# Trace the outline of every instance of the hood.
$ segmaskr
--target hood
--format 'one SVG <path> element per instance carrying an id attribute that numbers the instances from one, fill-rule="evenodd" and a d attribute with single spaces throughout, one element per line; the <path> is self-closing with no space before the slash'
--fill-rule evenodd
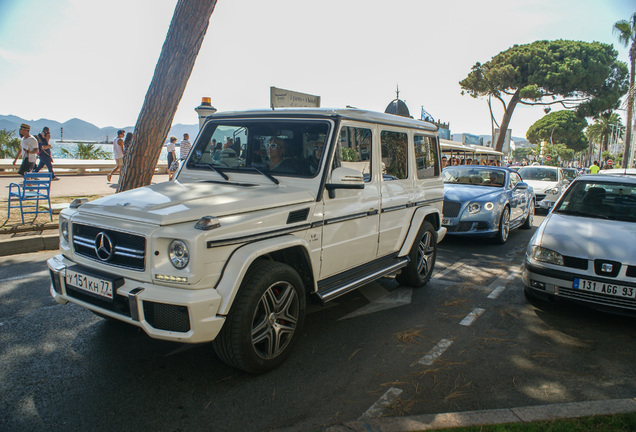
<path id="1" fill-rule="evenodd" d="M 545 181 L 537 180 L 522 180 L 526 183 L 531 186 L 536 194 L 544 194 L 546 190 L 554 188 L 558 186 L 558 182 Z"/>
<path id="2" fill-rule="evenodd" d="M 550 212 L 539 229 L 536 243 L 544 247 L 558 252 L 563 255 L 589 259 L 606 259 L 625 263 L 627 257 L 636 257 L 636 232 L 635 223 L 565 215 Z"/>
<path id="3" fill-rule="evenodd" d="M 498 197 L 504 189 L 486 186 L 455 184 L 444 184 L 444 199 L 450 201 L 463 202 L 468 200 L 487 201 L 496 201 Z"/>
<path id="4" fill-rule="evenodd" d="M 160 225 L 166 225 L 198 220 L 203 216 L 213 216 L 217 217 L 297 204 L 304 202 L 311 202 L 316 199 L 304 187 L 303 189 L 280 185 L 254 186 L 205 182 L 181 183 L 177 181 L 170 181 L 139 188 L 119 193 L 84 204 L 79 209 L 79 213 L 100 216 L 110 216 L 121 219 L 125 219 Z"/>

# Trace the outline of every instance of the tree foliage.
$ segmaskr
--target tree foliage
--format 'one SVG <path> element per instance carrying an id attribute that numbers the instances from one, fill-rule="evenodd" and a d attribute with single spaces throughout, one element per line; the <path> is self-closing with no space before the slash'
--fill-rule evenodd
<path id="1" fill-rule="evenodd" d="M 122 173 L 118 188 L 118 192 L 144 186 L 150 184 L 164 142 L 169 132 L 175 113 L 188 81 L 208 27 L 210 18 L 216 4 L 217 0 L 178 0 L 170 26 L 146 96 L 136 124 L 131 145 L 125 151 Z"/>
<path id="2" fill-rule="evenodd" d="M 595 122 L 586 129 L 585 134 L 590 141 L 601 144 L 601 151 L 604 151 L 608 149 L 609 139 L 616 129 L 622 130 L 624 127 L 619 114 L 607 112 L 602 114 L 595 119 Z"/>
<path id="3" fill-rule="evenodd" d="M 532 144 L 539 144 L 542 140 L 554 144 L 559 143 L 564 145 L 575 152 L 586 150 L 588 142 L 585 136 L 584 131 L 588 124 L 586 120 L 582 118 L 572 111 L 563 110 L 561 111 L 553 112 L 546 115 L 532 125 L 526 133 L 526 137 Z"/>
<path id="4" fill-rule="evenodd" d="M 61 150 L 62 154 L 69 158 L 74 159 L 88 160 L 111 159 L 112 155 L 102 149 L 98 146 L 92 143 L 78 143 L 75 151 L 71 152 L 63 147 Z"/>
<path id="5" fill-rule="evenodd" d="M 636 90 L 635 86 L 636 64 L 636 13 L 634 13 L 629 21 L 625 20 L 618 21 L 614 25 L 614 31 L 617 35 L 620 43 L 626 47 L 629 46 L 630 70 L 630 80 L 629 91 L 627 101 L 627 126 L 625 138 L 625 146 L 623 158 L 626 162 L 626 167 L 630 166 L 631 162 L 629 158 L 631 151 L 630 147 L 632 132 L 634 103 Z"/>
<path id="6" fill-rule="evenodd" d="M 595 42 L 585 42 L 562 40 L 555 41 L 538 41 L 524 45 L 516 45 L 509 49 L 498 54 L 485 64 L 476 63 L 466 78 L 459 83 L 462 89 L 462 94 L 467 93 L 473 97 L 491 96 L 503 103 L 504 113 L 500 126 L 501 130 L 507 130 L 516 104 L 549 106 L 558 104 L 567 109 L 574 109 L 582 116 L 593 116 L 616 107 L 620 98 L 628 87 L 627 66 L 617 59 L 617 54 L 612 45 Z M 501 151 L 505 135 L 500 133 L 494 149 Z"/>
<path id="7" fill-rule="evenodd" d="M 15 158 L 19 150 L 21 142 L 19 138 L 14 138 L 14 131 L 10 131 L 5 129 L 0 129 L 0 158 Z"/>

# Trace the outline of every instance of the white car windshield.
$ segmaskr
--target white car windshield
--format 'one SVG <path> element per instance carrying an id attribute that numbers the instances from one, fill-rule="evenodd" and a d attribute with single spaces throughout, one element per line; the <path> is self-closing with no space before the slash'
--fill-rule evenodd
<path id="1" fill-rule="evenodd" d="M 556 213 L 569 214 L 580 216 L 632 222 L 636 222 L 636 183 L 606 182 L 576 181 L 565 193 L 563 197 L 552 211 Z"/>
<path id="2" fill-rule="evenodd" d="M 290 120 L 264 119 L 226 120 L 220 119 L 207 123 L 197 139 L 195 148 L 191 151 L 186 165 L 188 169 L 212 169 L 221 173 L 226 171 L 243 172 L 263 172 L 268 175 L 283 176 L 310 177 L 315 176 L 322 162 L 326 143 L 330 128 L 330 122 L 314 120 Z"/>
<path id="3" fill-rule="evenodd" d="M 535 181 L 557 182 L 557 169 L 552 169 L 540 167 L 523 167 L 518 171 L 524 181 L 528 180 Z"/>

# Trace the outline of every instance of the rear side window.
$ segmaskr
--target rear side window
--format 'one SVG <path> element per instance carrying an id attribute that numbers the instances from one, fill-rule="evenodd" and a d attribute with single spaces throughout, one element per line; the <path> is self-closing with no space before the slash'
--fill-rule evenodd
<path id="1" fill-rule="evenodd" d="M 428 136 L 415 135 L 414 138 L 416 165 L 417 175 L 418 179 L 425 179 L 439 176 L 440 169 L 439 166 L 438 155 L 437 138 Z"/>
<path id="2" fill-rule="evenodd" d="M 381 146 L 383 170 L 383 176 L 384 180 L 406 179 L 408 176 L 407 162 L 408 158 L 408 137 L 406 133 L 389 131 L 381 131 Z"/>
<path id="3" fill-rule="evenodd" d="M 348 126 L 341 127 L 336 155 L 334 161 L 334 167 L 342 166 L 355 169 L 363 173 L 365 181 L 369 182 L 371 178 L 372 140 L 372 133 L 371 129 Z"/>

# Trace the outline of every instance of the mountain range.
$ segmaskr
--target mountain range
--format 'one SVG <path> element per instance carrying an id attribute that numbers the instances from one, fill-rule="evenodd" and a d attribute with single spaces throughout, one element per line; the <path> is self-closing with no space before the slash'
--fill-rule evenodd
<path id="1" fill-rule="evenodd" d="M 78 141 L 111 142 L 116 136 L 118 130 L 122 129 L 128 132 L 132 132 L 135 126 L 129 126 L 121 128 L 117 127 L 108 127 L 100 128 L 90 123 L 80 119 L 74 118 L 63 123 L 53 120 L 48 119 L 28 120 L 12 115 L 0 115 L 0 129 L 11 131 L 17 136 L 19 128 L 22 123 L 28 123 L 31 127 L 31 135 L 39 134 L 45 126 L 49 127 L 52 140 Z M 183 137 L 183 133 L 189 133 L 192 141 L 197 134 L 199 129 L 198 124 L 187 125 L 181 124 L 175 124 L 171 128 L 166 139 L 167 142 L 169 136 L 173 135 L 177 137 L 179 142 Z"/>
<path id="2" fill-rule="evenodd" d="M 44 126 L 48 126 L 51 132 L 51 138 L 55 140 L 76 141 L 80 141 L 111 142 L 116 136 L 117 131 L 121 128 L 111 127 L 100 128 L 83 120 L 75 118 L 62 123 L 54 120 L 45 119 L 33 120 L 26 120 L 16 116 L 10 115 L 0 115 L 0 129 L 4 129 L 10 131 L 14 130 L 16 137 L 21 123 L 26 123 L 30 125 L 32 134 L 36 134 L 40 132 Z M 199 128 L 197 124 L 188 125 L 182 124 L 175 124 L 171 128 L 166 139 L 167 142 L 169 136 L 176 136 L 180 142 L 184 133 L 189 133 L 192 142 L 198 133 Z M 512 137 L 518 148 L 530 145 L 525 138 L 517 137 Z M 481 135 L 485 144 L 491 140 L 491 135 Z M 123 128 L 127 132 L 132 132 L 135 126 L 128 126 Z M 461 134 L 453 134 L 453 139 L 461 141 Z"/>

